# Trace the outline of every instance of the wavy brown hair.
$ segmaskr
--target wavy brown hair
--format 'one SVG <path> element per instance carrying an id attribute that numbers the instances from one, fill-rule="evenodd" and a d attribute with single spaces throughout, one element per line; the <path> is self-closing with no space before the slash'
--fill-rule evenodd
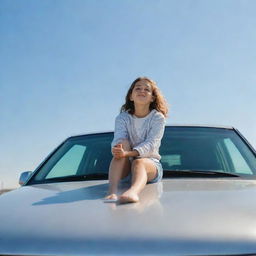
<path id="1" fill-rule="evenodd" d="M 135 85 L 138 81 L 145 80 L 151 85 L 152 93 L 154 100 L 150 105 L 149 107 L 150 111 L 154 109 L 155 109 L 160 112 L 166 117 L 167 117 L 168 109 L 168 105 L 165 99 L 160 90 L 157 86 L 156 82 L 152 80 L 147 77 L 138 77 L 138 78 L 134 80 L 130 87 L 128 91 L 125 99 L 125 103 L 121 108 L 121 112 L 127 111 L 130 114 L 134 114 L 135 110 L 134 106 L 134 102 L 130 100 L 130 97 L 135 86 Z"/>

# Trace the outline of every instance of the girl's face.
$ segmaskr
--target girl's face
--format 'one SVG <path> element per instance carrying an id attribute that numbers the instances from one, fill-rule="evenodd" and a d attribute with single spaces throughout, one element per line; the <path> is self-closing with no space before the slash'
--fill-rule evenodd
<path id="1" fill-rule="evenodd" d="M 133 101 L 134 101 L 135 104 L 139 104 L 150 105 L 150 103 L 154 101 L 154 98 L 151 84 L 146 80 L 141 80 L 137 82 L 136 83 L 134 87 L 130 96 L 130 100 Z"/>

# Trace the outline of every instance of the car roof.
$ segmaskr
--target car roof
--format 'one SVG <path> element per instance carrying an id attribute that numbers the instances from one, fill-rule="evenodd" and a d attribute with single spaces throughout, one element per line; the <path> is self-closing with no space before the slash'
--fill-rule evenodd
<path id="1" fill-rule="evenodd" d="M 216 125 L 198 124 L 171 124 L 173 125 L 168 124 L 164 127 L 195 127 L 200 128 L 198 127 L 209 128 L 227 129 L 233 130 L 235 128 L 231 126 Z M 71 138 L 81 136 L 90 135 L 105 134 L 109 133 L 113 133 L 113 130 L 108 130 L 110 131 L 100 131 L 92 132 L 81 134 L 72 135 L 68 137 L 68 139 Z"/>

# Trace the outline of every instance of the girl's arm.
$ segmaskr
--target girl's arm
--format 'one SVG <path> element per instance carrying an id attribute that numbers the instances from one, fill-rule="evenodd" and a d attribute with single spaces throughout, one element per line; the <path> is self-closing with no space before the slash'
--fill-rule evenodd
<path id="1" fill-rule="evenodd" d="M 125 113 L 121 113 L 116 117 L 115 122 L 114 138 L 111 144 L 111 146 L 112 148 L 118 144 L 125 139 L 128 139 L 128 133 L 126 125 L 125 117 Z"/>

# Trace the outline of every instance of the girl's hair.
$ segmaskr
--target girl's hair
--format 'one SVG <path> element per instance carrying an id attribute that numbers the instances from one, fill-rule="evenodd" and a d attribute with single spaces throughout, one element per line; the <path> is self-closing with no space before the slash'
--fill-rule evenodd
<path id="1" fill-rule="evenodd" d="M 134 106 L 134 102 L 130 100 L 130 97 L 135 86 L 135 85 L 138 81 L 145 80 L 151 85 L 152 93 L 153 97 L 154 95 L 154 100 L 150 105 L 149 107 L 151 111 L 152 110 L 155 109 L 160 112 L 166 117 L 168 112 L 168 108 L 167 103 L 165 99 L 157 86 L 156 82 L 152 80 L 147 77 L 140 77 L 136 79 L 135 79 L 131 85 L 128 91 L 125 99 L 125 103 L 121 108 L 121 112 L 127 111 L 130 114 L 134 114 L 135 110 Z"/>

